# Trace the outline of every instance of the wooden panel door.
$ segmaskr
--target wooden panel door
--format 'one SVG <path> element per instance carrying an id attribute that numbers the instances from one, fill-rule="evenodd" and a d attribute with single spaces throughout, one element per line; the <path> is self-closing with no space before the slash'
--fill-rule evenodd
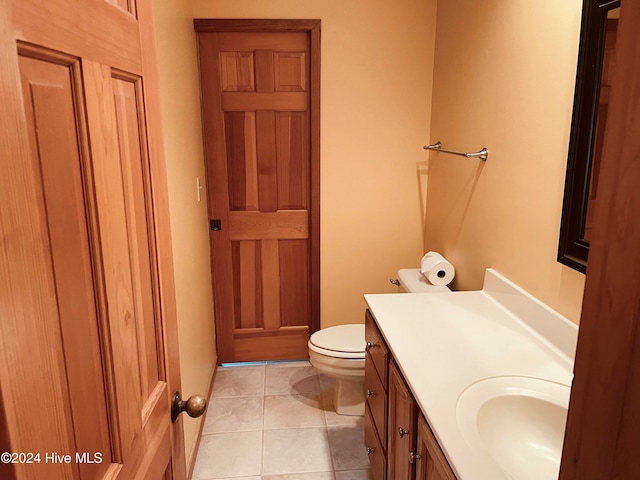
<path id="1" fill-rule="evenodd" d="M 412 452 L 415 452 L 416 440 L 417 405 L 395 362 L 391 362 L 389 370 L 388 403 L 388 438 L 387 442 L 388 462 L 388 478 L 396 480 L 412 480 L 414 474 Z"/>
<path id="2" fill-rule="evenodd" d="M 291 29 L 271 29 L 273 25 L 250 23 L 254 31 L 216 31 L 243 28 L 240 22 L 196 20 L 200 59 L 211 217 L 220 220 L 220 230 L 212 231 L 212 262 L 219 359 L 223 362 L 308 358 L 308 335 L 319 327 L 318 183 L 317 126 L 317 82 L 318 61 L 317 22 L 287 22 Z"/>
<path id="3" fill-rule="evenodd" d="M 11 463 L 0 463 L 0 479 L 185 479 L 182 422 L 171 423 L 170 400 L 180 381 L 177 360 L 175 304 L 162 151 L 159 146 L 157 82 L 155 77 L 150 2 L 87 0 L 3 1 L 0 8 L 0 78 L 2 85 L 0 127 L 0 316 L 0 452 L 15 452 Z"/>

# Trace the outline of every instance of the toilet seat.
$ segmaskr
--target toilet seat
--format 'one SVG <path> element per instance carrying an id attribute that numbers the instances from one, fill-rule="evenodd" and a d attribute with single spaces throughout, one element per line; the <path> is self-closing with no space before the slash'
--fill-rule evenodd
<path id="1" fill-rule="evenodd" d="M 331 327 L 317 331 L 310 338 L 308 343 L 309 349 L 316 353 L 330 357 L 348 359 L 364 359 L 365 353 L 364 324 L 348 324 Z"/>

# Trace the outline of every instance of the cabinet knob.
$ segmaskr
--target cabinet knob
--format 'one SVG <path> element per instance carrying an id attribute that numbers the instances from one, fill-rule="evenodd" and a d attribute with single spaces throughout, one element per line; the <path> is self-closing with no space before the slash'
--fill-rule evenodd
<path id="1" fill-rule="evenodd" d="M 369 447 L 367 447 L 367 455 L 369 455 L 374 451 L 373 448 Z"/>
<path id="2" fill-rule="evenodd" d="M 369 350 L 373 348 L 374 346 L 374 344 L 370 342 L 366 342 L 366 349 Z"/>
<path id="3" fill-rule="evenodd" d="M 410 463 L 414 463 L 414 460 L 417 460 L 416 461 L 421 459 L 421 455 L 415 453 L 411 451 L 409 454 L 409 457 Z"/>
<path id="4" fill-rule="evenodd" d="M 374 393 L 373 391 L 368 389 L 366 392 L 366 396 L 369 397 L 371 397 Z"/>
<path id="5" fill-rule="evenodd" d="M 400 426 L 398 430 L 400 438 L 402 438 L 409 433 L 409 431 L 408 429 L 404 429 L 401 427 Z"/>

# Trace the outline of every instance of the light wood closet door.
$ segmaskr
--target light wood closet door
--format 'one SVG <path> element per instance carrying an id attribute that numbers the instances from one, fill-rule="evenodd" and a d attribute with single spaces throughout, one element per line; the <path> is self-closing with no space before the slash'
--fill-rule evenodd
<path id="1" fill-rule="evenodd" d="M 221 230 L 212 232 L 213 272 L 220 361 L 284 360 L 308 358 L 307 340 L 312 329 L 318 294 L 317 269 L 312 260 L 312 231 L 317 231 L 317 221 L 312 214 L 312 185 L 318 183 L 311 159 L 311 37 L 307 31 L 200 32 L 198 36 L 202 79 L 211 216 L 221 221 Z"/>
<path id="2" fill-rule="evenodd" d="M 167 241 L 165 179 L 157 126 L 150 118 L 157 110 L 156 99 L 145 89 L 157 84 L 151 65 L 153 32 L 140 22 L 151 18 L 149 2 L 87 0 L 5 1 L 0 8 L 1 111 L 0 120 L 0 316 L 0 451 L 15 452 L 14 463 L 0 463 L 0 479 L 140 479 L 185 478 L 181 423 L 171 425 L 170 395 L 179 386 L 170 245 Z"/>

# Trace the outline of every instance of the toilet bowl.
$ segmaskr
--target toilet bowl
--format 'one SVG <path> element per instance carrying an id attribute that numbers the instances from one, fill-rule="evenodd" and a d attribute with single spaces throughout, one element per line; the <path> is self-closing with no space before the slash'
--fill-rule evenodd
<path id="1" fill-rule="evenodd" d="M 310 362 L 320 372 L 335 379 L 334 394 L 334 404 L 336 412 L 341 415 L 364 415 L 364 399 L 365 336 L 363 324 L 346 324 L 319 330 L 312 335 L 308 343 Z"/>
<path id="2" fill-rule="evenodd" d="M 334 405 L 337 413 L 341 415 L 364 415 L 365 404 L 364 381 L 365 357 L 365 336 L 363 324 L 345 324 L 320 330 L 312 334 L 308 343 L 310 362 L 320 372 L 335 379 L 334 394 Z M 447 286 L 436 286 L 429 284 L 421 273 L 419 269 L 404 269 L 398 271 L 398 278 L 403 290 L 410 293 L 443 292 L 451 292 Z"/>

